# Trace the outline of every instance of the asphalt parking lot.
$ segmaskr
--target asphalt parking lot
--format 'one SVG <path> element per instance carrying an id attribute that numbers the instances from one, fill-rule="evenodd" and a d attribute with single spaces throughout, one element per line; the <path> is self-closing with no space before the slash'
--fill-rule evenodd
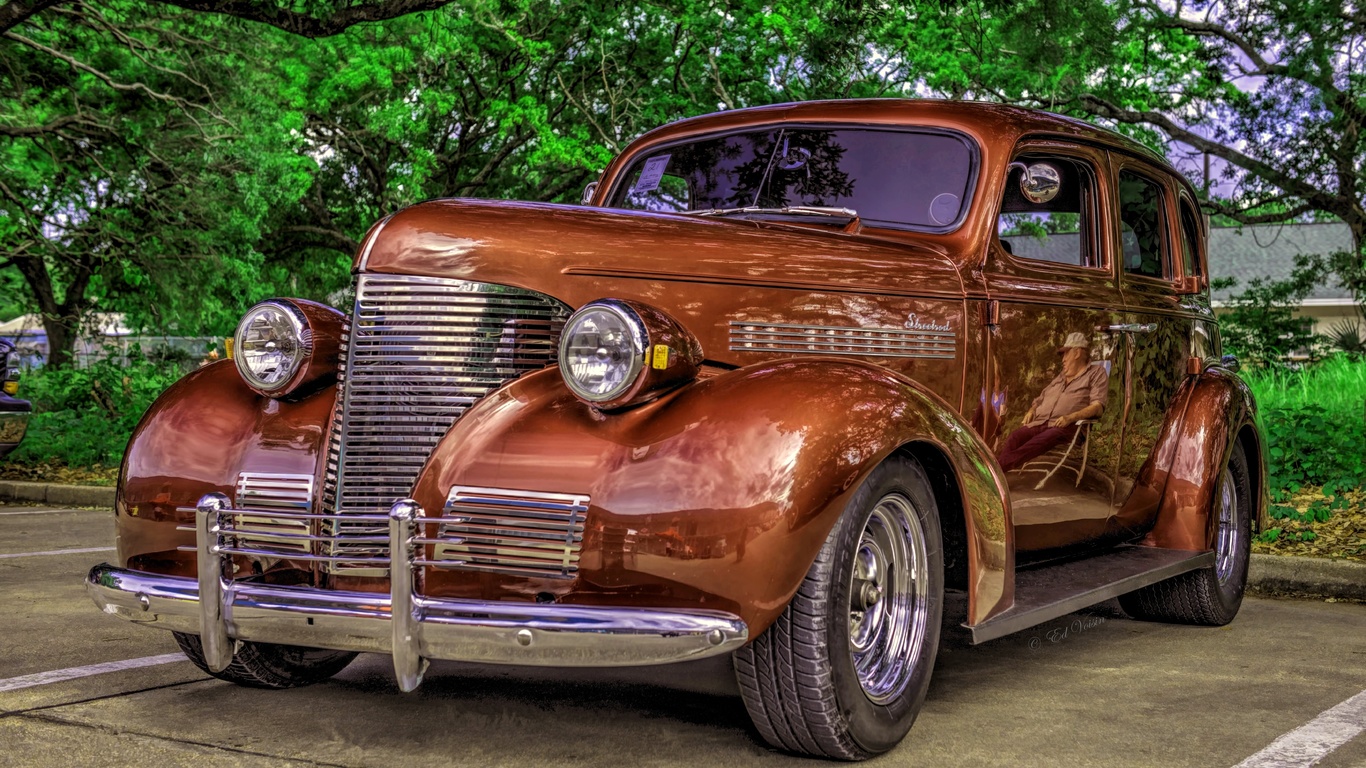
<path id="1" fill-rule="evenodd" d="M 98 614 L 81 586 L 88 567 L 112 557 L 112 523 L 109 511 L 0 506 L 0 756 L 0 766 L 164 765 L 225 766 L 334 765 L 618 766 L 816 764 L 770 751 L 752 729 L 723 661 L 633 671 L 530 670 L 437 663 L 413 695 L 398 692 L 387 657 L 366 655 L 326 685 L 288 691 L 253 691 L 210 679 L 181 658 L 170 635 Z M 974 647 L 958 632 L 946 638 L 924 710 L 906 742 L 873 764 L 892 766 L 1234 766 L 1252 756 L 1248 766 L 1366 766 L 1366 605 L 1249 598 L 1236 622 L 1222 629 L 1190 628 L 1130 621 L 1111 606 L 1072 616 L 1010 638 Z"/>

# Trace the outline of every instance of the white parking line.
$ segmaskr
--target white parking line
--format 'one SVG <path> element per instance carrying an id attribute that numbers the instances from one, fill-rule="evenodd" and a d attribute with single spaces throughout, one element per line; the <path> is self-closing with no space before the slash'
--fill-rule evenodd
<path id="1" fill-rule="evenodd" d="M 1354 738 L 1366 728 L 1366 690 L 1321 713 L 1307 724 L 1285 734 L 1260 751 L 1238 764 L 1235 768 L 1296 768 L 1312 766 L 1331 752 Z"/>
<path id="2" fill-rule="evenodd" d="M 0 554 L 0 559 L 39 556 L 48 556 L 105 552 L 114 551 L 114 547 L 98 547 L 94 548 L 82 548 L 58 550 L 43 551 L 19 553 Z"/>
<path id="3" fill-rule="evenodd" d="M 77 667 L 38 673 L 0 680 L 0 693 L 49 684 L 105 673 L 152 666 L 187 660 L 181 652 Z"/>

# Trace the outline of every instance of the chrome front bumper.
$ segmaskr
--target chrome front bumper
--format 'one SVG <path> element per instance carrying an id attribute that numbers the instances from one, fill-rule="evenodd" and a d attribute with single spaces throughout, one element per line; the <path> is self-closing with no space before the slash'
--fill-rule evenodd
<path id="1" fill-rule="evenodd" d="M 196 513 L 198 579 L 160 575 L 101 565 L 90 570 L 86 589 L 100 610 L 141 624 L 200 635 L 208 665 L 218 671 L 230 665 L 236 640 L 391 654 L 400 686 L 405 692 L 418 687 L 429 659 L 542 666 L 635 666 L 685 661 L 734 651 L 748 639 L 748 628 L 738 617 L 724 612 L 474 601 L 425 597 L 414 592 L 415 540 L 421 509 L 411 501 L 396 502 L 390 513 L 391 589 L 389 595 L 241 582 L 225 577 L 220 513 L 227 512 L 227 498 L 214 494 L 201 501 Z"/>

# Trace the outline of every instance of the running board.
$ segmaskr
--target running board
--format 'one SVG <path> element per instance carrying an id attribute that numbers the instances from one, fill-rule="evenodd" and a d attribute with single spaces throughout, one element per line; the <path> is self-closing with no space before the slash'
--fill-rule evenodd
<path id="1" fill-rule="evenodd" d="M 1186 572 L 1215 565 L 1215 556 L 1212 551 L 1199 553 L 1182 550 L 1126 545 L 1102 554 L 1042 567 L 1017 571 L 1013 606 L 1001 614 L 975 626 L 964 625 L 972 633 L 972 642 L 976 644 L 1008 635 Z"/>

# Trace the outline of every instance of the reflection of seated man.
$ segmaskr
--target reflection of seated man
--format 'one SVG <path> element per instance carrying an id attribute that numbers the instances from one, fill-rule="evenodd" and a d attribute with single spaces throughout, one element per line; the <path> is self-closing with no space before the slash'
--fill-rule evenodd
<path id="1" fill-rule="evenodd" d="M 1059 351 L 1062 355 L 1062 370 L 1034 400 L 1024 418 L 1023 425 L 1009 435 L 998 457 L 1002 470 L 1009 471 L 1071 439 L 1076 429 L 1076 421 L 1095 418 L 1101 414 L 1108 397 L 1108 374 L 1103 365 L 1090 365 L 1089 344 L 1084 334 L 1075 331 L 1069 335 Z"/>

